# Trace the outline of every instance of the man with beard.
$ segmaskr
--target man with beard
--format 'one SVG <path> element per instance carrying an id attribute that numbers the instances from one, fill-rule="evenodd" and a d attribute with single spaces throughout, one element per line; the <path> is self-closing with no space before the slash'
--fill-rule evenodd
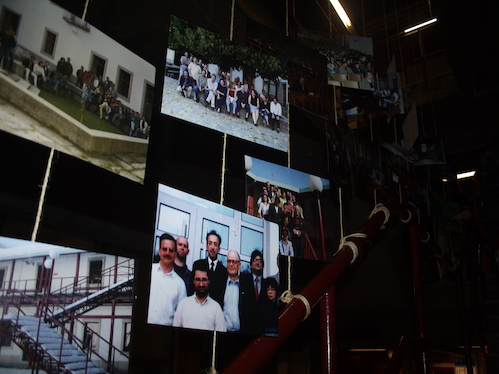
<path id="1" fill-rule="evenodd" d="M 184 299 L 179 304 L 173 320 L 173 326 L 196 329 L 225 332 L 226 326 L 223 313 L 219 304 L 209 296 L 210 280 L 208 271 L 204 270 L 194 270 L 193 282 L 195 290 L 195 294 Z"/>
<path id="2" fill-rule="evenodd" d="M 191 277 L 191 272 L 188 268 L 186 264 L 186 257 L 189 252 L 189 244 L 187 239 L 183 236 L 178 236 L 176 241 L 177 249 L 177 253 L 174 262 L 174 269 L 177 274 L 182 278 L 186 286 L 186 291 L 190 290 L 189 289 Z"/>
<path id="3" fill-rule="evenodd" d="M 206 236 L 206 251 L 209 253 L 207 258 L 198 260 L 194 262 L 192 271 L 198 270 L 203 270 L 208 272 L 210 277 L 210 295 L 223 309 L 223 294 L 226 280 L 228 275 L 227 268 L 223 265 L 218 257 L 220 251 L 221 237 L 216 231 L 212 230 Z M 189 295 L 194 292 L 192 284 L 191 283 Z"/>
<path id="4" fill-rule="evenodd" d="M 176 255 L 176 241 L 170 234 L 163 234 L 160 238 L 159 259 L 159 263 L 153 264 L 152 269 L 150 293 L 148 317 L 148 323 L 168 326 L 172 325 L 175 312 L 180 301 L 186 297 L 186 289 L 185 284 L 173 269 Z"/>

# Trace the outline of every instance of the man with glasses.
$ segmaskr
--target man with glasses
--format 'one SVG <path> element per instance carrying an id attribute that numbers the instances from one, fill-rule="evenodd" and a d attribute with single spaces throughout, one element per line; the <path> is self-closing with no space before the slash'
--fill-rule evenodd
<path id="1" fill-rule="evenodd" d="M 212 230 L 206 236 L 206 250 L 208 254 L 207 258 L 195 261 L 193 265 L 193 272 L 196 270 L 203 270 L 209 272 L 211 284 L 210 285 L 210 295 L 223 309 L 223 296 L 227 274 L 227 269 L 221 262 L 218 256 L 220 249 L 221 241 L 222 243 L 221 236 L 216 231 Z M 191 286 L 189 294 L 195 293 L 193 287 Z"/>
<path id="2" fill-rule="evenodd" d="M 208 271 L 198 269 L 194 271 L 193 282 L 195 290 L 195 294 L 184 299 L 180 302 L 174 316 L 173 326 L 180 327 L 213 331 L 226 332 L 226 327 L 223 313 L 219 304 L 209 296 L 210 282 Z"/>
<path id="3" fill-rule="evenodd" d="M 251 255 L 250 260 L 250 273 L 242 273 L 240 277 L 241 298 L 240 301 L 240 314 L 241 332 L 255 334 L 263 334 L 263 327 L 261 311 L 261 305 L 266 298 L 266 291 L 262 291 L 263 271 L 264 264 L 262 252 L 258 250 L 254 250 Z"/>
<path id="4" fill-rule="evenodd" d="M 164 234 L 160 237 L 159 258 L 159 263 L 153 264 L 152 268 L 150 294 L 148 316 L 148 323 L 162 325 L 171 326 L 173 322 L 173 318 L 180 301 L 186 297 L 186 287 L 184 282 L 173 269 L 176 255 L 176 241 L 170 234 Z"/>
<path id="5" fill-rule="evenodd" d="M 227 267 L 228 275 L 224 292 L 224 304 L 223 311 L 227 329 L 227 331 L 240 331 L 240 290 L 239 273 L 241 265 L 240 258 L 238 252 L 234 250 L 230 250 L 227 255 Z"/>

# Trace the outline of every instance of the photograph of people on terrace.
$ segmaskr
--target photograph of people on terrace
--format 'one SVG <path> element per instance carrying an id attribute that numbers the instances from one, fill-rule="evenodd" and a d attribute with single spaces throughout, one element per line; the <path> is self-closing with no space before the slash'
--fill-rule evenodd
<path id="1" fill-rule="evenodd" d="M 288 95 L 287 68 L 282 59 L 233 43 L 202 28 L 191 25 L 173 15 L 171 20 L 161 112 L 186 121 L 282 151 L 288 151 L 289 122 L 287 113 Z"/>
<path id="2" fill-rule="evenodd" d="M 262 220 L 276 223 L 279 227 L 279 255 L 319 260 L 321 258 L 318 254 L 321 249 L 319 234 L 321 230 L 316 210 L 317 206 L 317 192 L 330 189 L 330 182 L 323 178 L 245 155 L 246 183 L 246 213 Z"/>

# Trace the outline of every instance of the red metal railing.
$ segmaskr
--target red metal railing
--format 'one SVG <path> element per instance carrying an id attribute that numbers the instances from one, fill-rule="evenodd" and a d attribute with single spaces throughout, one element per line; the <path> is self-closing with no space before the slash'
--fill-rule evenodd
<path id="1" fill-rule="evenodd" d="M 223 374 L 249 374 L 259 372 L 263 366 L 277 351 L 307 315 L 307 309 L 316 305 L 325 294 L 328 298 L 324 303 L 322 313 L 327 310 L 331 303 L 330 299 L 334 293 L 334 284 L 338 277 L 350 264 L 355 259 L 353 248 L 348 245 L 343 245 L 335 256 L 333 262 L 326 265 L 323 269 L 301 292 L 301 298 L 294 298 L 279 315 L 279 337 L 257 337 L 224 369 Z M 442 264 L 452 269 L 456 266 L 449 255 L 444 254 L 436 244 L 430 241 L 429 235 L 416 221 L 409 211 L 402 207 L 398 201 L 392 198 L 387 201 L 384 207 L 388 212 L 393 214 L 409 225 L 411 229 L 411 243 L 420 240 L 437 255 Z M 366 237 L 352 237 L 348 240 L 354 244 L 359 252 L 369 245 L 368 239 L 378 231 L 388 218 L 383 209 L 374 211 L 371 217 L 358 233 Z M 334 332 L 334 328 L 330 329 L 332 322 L 334 325 L 334 311 L 323 317 L 324 321 L 323 326 L 329 326 L 327 333 L 323 335 L 323 339 L 329 339 L 327 346 L 334 350 L 331 344 L 335 345 L 334 336 L 327 335 Z M 323 373 L 334 373 L 336 369 L 332 367 L 334 355 L 325 352 L 323 356 Z M 419 332 L 422 337 L 424 329 L 422 310 L 419 310 L 417 315 Z M 421 290 L 415 289 L 415 299 L 421 303 Z M 417 250 L 417 245 L 412 244 L 413 253 Z M 415 274 L 415 278 L 421 278 L 421 274 Z"/>

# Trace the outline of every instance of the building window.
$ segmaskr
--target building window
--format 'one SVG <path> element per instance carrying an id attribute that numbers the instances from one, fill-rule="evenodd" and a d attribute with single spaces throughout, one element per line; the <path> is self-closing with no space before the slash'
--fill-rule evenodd
<path id="1" fill-rule="evenodd" d="M 89 284 L 100 284 L 102 281 L 103 259 L 97 259 L 93 260 L 90 260 L 89 263 L 89 276 L 88 274 L 89 280 Z"/>
<path id="2" fill-rule="evenodd" d="M 7 336 L 0 336 L 0 346 L 5 347 L 10 347 L 11 345 L 11 339 Z"/>
<path id="3" fill-rule="evenodd" d="M 99 336 L 95 334 L 99 334 L 100 330 L 100 326 L 99 322 L 95 321 L 97 322 L 84 322 L 83 337 L 83 341 L 86 348 L 88 348 L 97 349 L 99 340 Z"/>
<path id="4" fill-rule="evenodd" d="M 92 54 L 91 62 L 90 71 L 96 74 L 99 79 L 103 79 L 105 74 L 107 60 L 95 54 Z"/>
<path id="5" fill-rule="evenodd" d="M 4 281 L 6 270 L 5 268 L 0 268 L 0 289 L 3 289 L 4 285 Z"/>
<path id="6" fill-rule="evenodd" d="M 132 322 L 124 322 L 124 331 L 123 348 L 123 352 L 129 352 L 130 350 L 131 334 L 132 326 Z"/>
<path id="7" fill-rule="evenodd" d="M 128 100 L 130 97 L 131 85 L 133 74 L 130 72 L 126 70 L 121 67 L 118 67 L 118 73 L 116 89 L 117 89 L 118 95 Z"/>
<path id="8" fill-rule="evenodd" d="M 56 44 L 58 35 L 50 30 L 46 29 L 42 48 L 42 53 L 43 53 L 53 58 L 54 57 L 55 49 Z"/>

